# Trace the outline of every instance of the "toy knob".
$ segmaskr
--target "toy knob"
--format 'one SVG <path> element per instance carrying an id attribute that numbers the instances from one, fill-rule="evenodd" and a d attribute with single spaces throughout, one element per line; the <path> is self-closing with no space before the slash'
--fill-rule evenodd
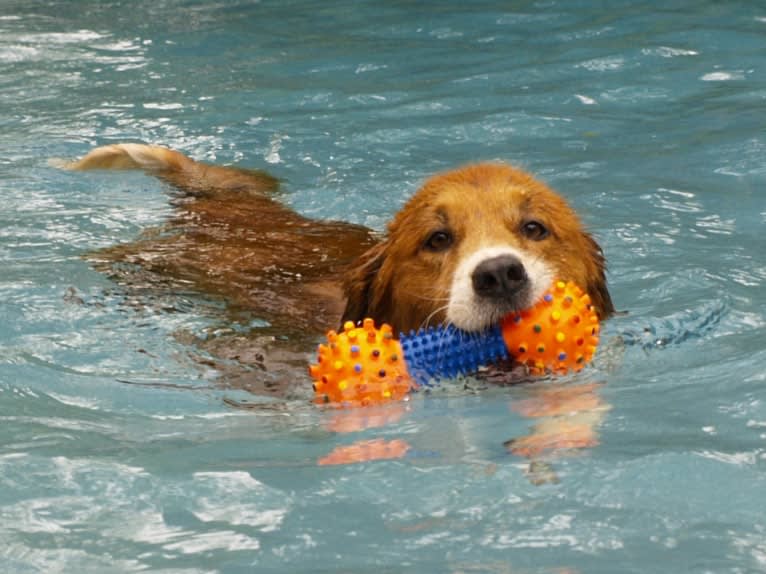
<path id="1" fill-rule="evenodd" d="M 391 327 L 385 323 L 378 329 L 372 319 L 365 319 L 359 326 L 347 321 L 342 332 L 328 331 L 327 336 L 328 344 L 319 346 L 317 363 L 308 368 L 313 379 L 317 402 L 353 405 L 368 405 L 403 398 L 414 384 L 408 374 L 399 342 L 394 339 Z"/>
<path id="2" fill-rule="evenodd" d="M 517 362 L 527 365 L 532 373 L 540 374 L 546 371 L 564 373 L 570 370 L 578 371 L 592 359 L 599 341 L 598 335 L 600 330 L 598 315 L 592 306 L 590 296 L 572 282 L 556 281 L 539 302 L 530 309 L 509 315 L 502 322 L 501 329 L 502 335 L 509 352 Z"/>

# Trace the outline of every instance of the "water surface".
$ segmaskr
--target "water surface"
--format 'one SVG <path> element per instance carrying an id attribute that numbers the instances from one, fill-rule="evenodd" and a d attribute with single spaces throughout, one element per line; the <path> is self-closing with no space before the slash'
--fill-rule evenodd
<path id="1" fill-rule="evenodd" d="M 764 184 L 766 180 L 766 10 L 759 2 L 673 2 L 657 5 L 622 2 L 444 2 L 431 6 L 402 2 L 4 1 L 0 12 L 0 557 L 7 572 L 766 572 L 766 408 Z M 524 458 L 508 454 L 502 442 L 525 434 L 535 422 L 517 411 L 535 388 L 464 389 L 459 385 L 349 420 L 297 400 L 285 409 L 241 410 L 229 404 L 255 398 L 218 384 L 218 374 L 198 361 L 179 333 L 205 334 L 219 328 L 220 303 L 187 293 L 152 306 L 136 301 L 81 259 L 84 253 L 135 238 L 170 215 L 167 188 L 142 174 L 63 173 L 47 165 L 48 158 L 81 156 L 94 145 L 135 140 L 172 146 L 199 160 L 265 168 L 285 181 L 285 201 L 309 216 L 348 220 L 379 229 L 429 174 L 474 160 L 506 160 L 530 170 L 568 197 L 606 250 L 613 299 L 628 315 L 609 322 L 602 357 L 571 384 L 600 383 L 599 397 L 611 406 L 599 428 L 599 445 L 548 461 L 557 481 L 535 486 Z M 401 459 L 328 466 L 316 464 L 336 448 L 365 440 L 406 441 L 412 449 Z"/>

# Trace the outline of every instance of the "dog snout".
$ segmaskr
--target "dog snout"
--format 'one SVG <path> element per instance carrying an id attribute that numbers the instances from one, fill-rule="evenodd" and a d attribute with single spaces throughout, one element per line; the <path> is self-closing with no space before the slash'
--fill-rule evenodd
<path id="1" fill-rule="evenodd" d="M 509 297 L 515 294 L 528 283 L 529 279 L 525 267 L 519 259 L 512 255 L 501 255 L 486 260 L 478 264 L 474 270 L 471 277 L 474 291 L 477 295 L 488 298 L 501 299 Z"/>

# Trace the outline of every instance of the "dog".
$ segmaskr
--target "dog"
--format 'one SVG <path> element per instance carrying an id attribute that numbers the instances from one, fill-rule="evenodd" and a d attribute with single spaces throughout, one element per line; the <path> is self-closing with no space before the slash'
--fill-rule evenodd
<path id="1" fill-rule="evenodd" d="M 97 147 L 78 160 L 61 166 L 71 170 L 140 169 L 172 186 L 175 213 L 165 226 L 128 244 L 115 246 L 89 255 L 94 264 L 124 285 L 197 292 L 222 299 L 231 317 L 252 316 L 259 320 L 250 336 L 204 342 L 207 352 L 225 362 L 254 366 L 266 384 L 239 385 L 256 392 L 284 393 L 286 385 L 306 381 L 307 352 L 326 329 L 370 317 L 391 324 L 395 333 L 437 324 L 450 324 L 470 332 L 487 328 L 508 313 L 534 304 L 554 278 L 574 281 L 588 293 L 599 316 L 604 320 L 615 311 L 606 282 L 604 253 L 564 198 L 523 170 L 501 163 L 478 163 L 431 176 L 393 218 L 384 234 L 346 222 L 312 220 L 279 202 L 279 181 L 263 171 L 203 164 L 173 150 L 153 145 L 127 143 Z"/>

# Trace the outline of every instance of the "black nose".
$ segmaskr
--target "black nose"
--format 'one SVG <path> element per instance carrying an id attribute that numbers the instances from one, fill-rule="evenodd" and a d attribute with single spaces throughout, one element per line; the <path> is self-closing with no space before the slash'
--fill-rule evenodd
<path id="1" fill-rule="evenodd" d="M 484 261 L 477 265 L 472 274 L 472 280 L 474 291 L 481 296 L 495 298 L 504 298 L 514 294 L 527 283 L 528 277 L 525 269 L 520 260 L 511 255 L 501 255 Z"/>

